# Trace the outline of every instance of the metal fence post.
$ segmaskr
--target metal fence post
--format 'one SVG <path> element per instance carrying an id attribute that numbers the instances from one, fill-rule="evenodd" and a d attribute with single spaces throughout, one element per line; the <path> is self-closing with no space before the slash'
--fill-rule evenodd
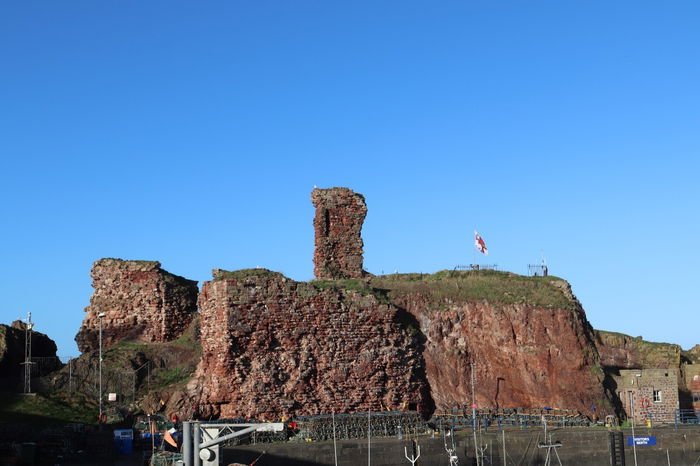
<path id="1" fill-rule="evenodd" d="M 191 423 L 188 421 L 183 421 L 183 460 L 185 466 L 192 466 L 192 440 Z"/>
<path id="2" fill-rule="evenodd" d="M 195 422 L 193 425 L 194 431 L 194 449 L 193 453 L 194 459 L 194 466 L 201 466 L 201 459 L 199 455 L 200 451 L 201 439 L 201 431 L 199 422 Z"/>

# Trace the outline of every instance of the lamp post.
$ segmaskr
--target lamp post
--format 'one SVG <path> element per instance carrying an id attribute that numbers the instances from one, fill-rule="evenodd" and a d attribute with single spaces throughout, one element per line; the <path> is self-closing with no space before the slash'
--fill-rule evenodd
<path id="1" fill-rule="evenodd" d="M 99 418 L 99 422 L 102 422 L 103 407 L 102 392 L 102 360 L 103 362 L 102 353 L 102 320 L 106 315 L 105 313 L 101 313 L 97 315 L 99 323 Z"/>

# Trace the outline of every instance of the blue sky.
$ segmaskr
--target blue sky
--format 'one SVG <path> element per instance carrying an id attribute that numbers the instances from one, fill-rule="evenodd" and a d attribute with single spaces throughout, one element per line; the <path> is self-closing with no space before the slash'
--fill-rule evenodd
<path id="1" fill-rule="evenodd" d="M 544 254 L 551 273 L 569 280 L 594 327 L 689 347 L 700 342 L 697 331 L 698 281 L 700 110 L 700 2 L 612 2 L 394 1 L 227 1 L 197 3 L 176 1 L 120 2 L 65 1 L 5 2 L 0 6 L 0 213 L 2 324 L 32 312 L 38 329 L 58 341 L 60 355 L 78 355 L 73 339 L 90 298 L 90 264 L 102 257 L 160 260 L 165 270 L 203 282 L 214 268 L 267 267 L 299 280 L 312 279 L 313 229 L 312 187 L 347 186 L 365 195 L 369 210 L 363 231 L 366 269 L 371 272 L 433 272 L 473 261 L 472 230 L 479 229 L 491 251 L 485 262 L 522 274 Z"/>

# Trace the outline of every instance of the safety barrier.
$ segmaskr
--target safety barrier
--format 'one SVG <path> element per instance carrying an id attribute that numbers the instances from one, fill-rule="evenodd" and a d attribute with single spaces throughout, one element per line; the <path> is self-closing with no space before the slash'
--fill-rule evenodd
<path id="1" fill-rule="evenodd" d="M 428 433 L 478 429 L 485 431 L 490 430 L 541 428 L 544 420 L 550 428 L 585 427 L 597 424 L 586 416 L 574 410 L 547 408 L 539 409 L 514 408 L 510 409 L 491 409 L 477 410 L 475 421 L 470 410 L 456 409 L 435 413 L 430 420 L 426 421 L 415 411 L 389 411 L 365 412 L 346 414 L 328 414 L 296 417 L 286 421 L 286 432 L 255 432 L 246 437 L 233 439 L 226 444 L 232 445 L 240 442 L 251 443 L 270 443 L 290 440 L 295 441 L 314 441 L 351 439 L 388 437 L 409 438 Z M 652 422 L 659 422 L 669 418 L 678 425 L 683 424 L 699 424 L 700 416 L 693 410 L 677 410 L 672 413 L 652 416 Z M 257 422 L 253 420 L 241 419 L 210 421 L 218 423 L 225 422 Z"/>

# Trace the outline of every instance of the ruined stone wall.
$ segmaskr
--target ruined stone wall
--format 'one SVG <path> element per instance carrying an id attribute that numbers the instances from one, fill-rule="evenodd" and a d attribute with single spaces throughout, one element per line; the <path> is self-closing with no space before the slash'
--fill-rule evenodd
<path id="1" fill-rule="evenodd" d="M 75 339 L 81 352 L 92 351 L 98 348 L 99 314 L 105 313 L 103 320 L 103 347 L 106 348 L 122 340 L 132 340 L 148 342 L 159 342 L 170 341 L 180 336 L 186 329 L 197 311 L 196 303 L 198 291 L 197 282 L 171 274 L 161 268 L 158 261 L 130 261 L 118 259 L 101 259 L 93 264 L 91 272 L 94 291 L 80 330 Z"/>
<path id="2" fill-rule="evenodd" d="M 371 295 L 308 283 L 295 282 L 277 273 L 256 269 L 236 272 L 215 271 L 215 280 L 204 283 L 199 299 L 201 340 L 203 355 L 195 376 L 188 386 L 191 393 L 201 401 L 203 414 L 225 417 L 249 416 L 270 419 L 292 414 L 341 413 L 407 407 L 431 409 L 419 344 L 404 328 L 399 310 Z"/>
<path id="3" fill-rule="evenodd" d="M 313 224 L 315 233 L 314 272 L 316 279 L 332 279 L 355 278 L 363 276 L 363 243 L 361 237 L 362 225 L 367 213 L 367 209 L 364 197 L 346 188 L 317 189 L 311 193 L 312 204 L 317 208 Z"/>

